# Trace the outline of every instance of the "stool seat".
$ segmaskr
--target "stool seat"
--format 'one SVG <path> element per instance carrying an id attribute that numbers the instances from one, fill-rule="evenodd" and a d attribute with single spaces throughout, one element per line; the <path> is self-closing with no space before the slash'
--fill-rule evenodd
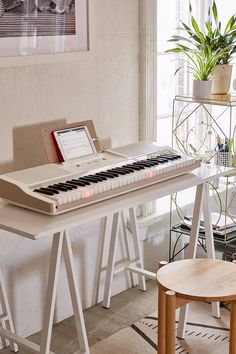
<path id="1" fill-rule="evenodd" d="M 187 259 L 163 265 L 167 262 L 160 262 L 160 268 L 157 273 L 157 282 L 159 286 L 158 305 L 158 354 L 175 354 L 175 310 L 183 306 L 192 301 L 227 302 L 231 303 L 230 320 L 230 331 L 229 354 L 236 354 L 236 264 L 220 260 L 206 259 Z"/>
<path id="2" fill-rule="evenodd" d="M 166 290 L 171 290 L 183 298 L 198 301 L 207 301 L 211 302 L 218 301 L 231 301 L 236 299 L 236 264 L 220 260 L 206 259 L 190 259 L 186 260 L 183 260 L 170 263 L 159 269 L 157 273 L 157 283 Z"/>

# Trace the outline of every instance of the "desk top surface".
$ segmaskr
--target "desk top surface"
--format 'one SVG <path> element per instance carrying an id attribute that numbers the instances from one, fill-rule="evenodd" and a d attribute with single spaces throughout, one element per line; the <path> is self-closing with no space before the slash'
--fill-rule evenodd
<path id="1" fill-rule="evenodd" d="M 134 191 L 118 196 L 62 214 L 55 216 L 46 215 L 2 202 L 0 205 L 0 229 L 34 240 L 59 232 L 66 228 L 74 227 L 92 220 L 101 218 L 130 207 L 148 202 L 165 196 L 203 183 L 212 179 L 232 173 L 235 169 L 202 164 L 202 166 L 190 173 L 177 177 Z"/>

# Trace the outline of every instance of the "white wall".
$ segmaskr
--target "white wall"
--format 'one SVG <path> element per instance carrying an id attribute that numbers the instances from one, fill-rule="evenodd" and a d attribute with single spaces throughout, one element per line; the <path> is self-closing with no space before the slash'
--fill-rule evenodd
<path id="1" fill-rule="evenodd" d="M 139 132 L 139 0 L 94 0 L 94 46 L 92 55 L 85 61 L 10 68 L 0 68 L 0 105 L 1 109 L 0 152 L 0 173 L 44 163 L 46 162 L 45 155 L 40 138 L 40 129 L 49 123 L 65 118 L 70 122 L 93 118 L 99 135 L 104 139 L 107 145 L 117 146 L 138 140 Z M 3 272 L 9 294 L 17 331 L 23 335 L 28 335 L 41 329 L 44 294 L 51 238 L 38 241 L 32 241 L 1 231 L 0 236 L 0 266 Z M 73 248 L 77 260 L 79 280 L 83 304 L 86 308 L 96 302 L 97 270 L 99 259 L 101 239 L 99 235 L 101 221 L 97 220 L 72 231 Z M 71 315 L 71 307 L 67 297 L 63 271 L 60 280 L 56 312 L 56 320 L 60 320 Z M 123 277 L 115 279 L 115 292 L 122 290 L 128 285 Z"/>

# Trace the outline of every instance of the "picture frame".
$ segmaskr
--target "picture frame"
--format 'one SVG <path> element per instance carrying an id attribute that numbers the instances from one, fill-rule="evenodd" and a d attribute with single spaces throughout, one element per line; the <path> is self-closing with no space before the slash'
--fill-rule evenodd
<path id="1" fill-rule="evenodd" d="M 49 31 L 46 35 L 41 36 L 40 32 L 38 36 L 27 36 L 19 34 L 17 37 L 0 37 L 0 67 L 16 66 L 20 66 L 51 63 L 84 60 L 91 54 L 92 40 L 92 16 L 93 12 L 92 5 L 92 0 L 74 0 L 75 12 L 75 21 L 74 26 L 70 24 L 70 30 L 72 33 L 61 34 L 51 35 Z M 63 20 L 63 16 L 52 14 L 52 18 L 55 24 L 55 16 L 61 20 Z M 23 53 L 22 50 L 22 42 L 23 44 Z"/>

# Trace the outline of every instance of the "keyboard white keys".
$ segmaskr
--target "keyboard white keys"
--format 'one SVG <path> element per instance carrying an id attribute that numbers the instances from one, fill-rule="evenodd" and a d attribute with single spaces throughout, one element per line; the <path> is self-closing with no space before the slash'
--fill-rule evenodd
<path id="1" fill-rule="evenodd" d="M 177 176 L 190 171 L 200 166 L 200 162 L 195 159 L 188 156 L 183 156 L 172 149 L 167 147 L 159 148 L 157 147 L 155 152 L 140 154 L 136 156 L 120 158 L 120 163 L 116 159 L 114 163 L 107 166 L 100 167 L 96 162 L 96 169 L 91 169 L 92 166 L 90 162 L 87 172 L 83 165 L 83 174 L 80 167 L 75 167 L 66 169 L 64 166 L 51 164 L 37 167 L 29 170 L 21 171 L 0 176 L 0 196 L 12 203 L 42 212 L 51 215 L 55 215 L 106 199 L 134 190 Z M 50 179 L 44 178 L 43 181 L 41 176 L 47 176 L 47 168 L 50 175 Z M 30 182 L 24 182 L 24 178 Z"/>
<path id="2" fill-rule="evenodd" d="M 121 187 L 128 186 L 136 182 L 152 179 L 160 174 L 164 174 L 168 172 L 176 170 L 179 168 L 190 165 L 193 163 L 192 159 L 188 160 L 180 157 L 180 155 L 173 155 L 169 158 L 177 157 L 175 160 L 169 160 L 167 156 L 162 163 L 158 162 L 157 161 L 153 167 L 154 160 L 149 159 L 138 161 L 133 161 L 133 163 L 127 163 L 113 167 L 112 169 L 104 169 L 94 174 L 84 175 L 77 178 L 77 181 L 90 183 L 88 186 L 81 187 L 82 192 L 77 196 L 76 200 L 90 198 L 95 195 L 101 195 L 105 192 L 115 190 Z M 59 196 L 57 197 L 59 205 L 70 203 L 74 200 L 71 194 L 69 194 L 61 199 L 61 194 L 65 193 L 65 191 L 59 191 Z M 46 186 L 33 190 L 39 193 L 47 195 L 47 186 Z M 66 181 L 60 183 L 61 188 L 66 187 Z M 177 159 L 179 163 L 175 163 Z M 132 167 L 136 168 L 133 171 Z M 54 188 L 57 188 L 56 183 Z M 126 167 L 127 164 L 130 167 Z"/>

